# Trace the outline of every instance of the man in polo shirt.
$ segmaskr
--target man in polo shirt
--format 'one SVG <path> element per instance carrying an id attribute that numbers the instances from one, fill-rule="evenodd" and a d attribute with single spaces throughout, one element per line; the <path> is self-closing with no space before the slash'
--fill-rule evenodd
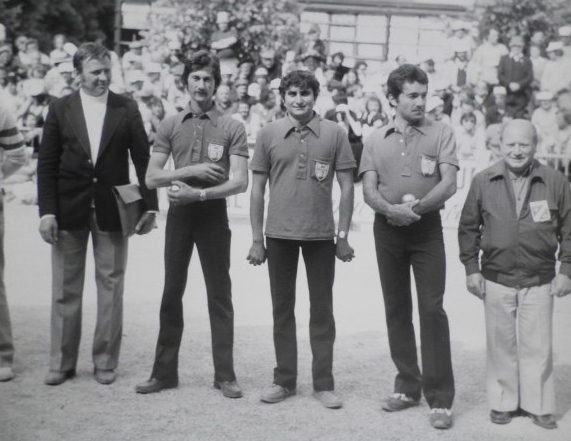
<path id="1" fill-rule="evenodd" d="M 467 290 L 484 301 L 487 341 L 487 391 L 491 422 L 505 425 L 518 413 L 528 414 L 536 425 L 548 429 L 558 427 L 552 413 L 556 410 L 552 346 L 552 320 L 554 296 L 561 297 L 571 293 L 571 191 L 564 175 L 534 159 L 538 138 L 537 131 L 531 122 L 519 119 L 510 121 L 504 126 L 501 136 L 501 151 L 503 159 L 474 177 L 462 212 L 458 231 L 461 261 L 465 265 Z M 558 274 L 554 273 L 558 246 L 560 266 Z"/>
<path id="2" fill-rule="evenodd" d="M 295 315 L 296 279 L 300 248 L 304 258 L 309 287 L 310 311 L 310 339 L 313 356 L 312 366 L 314 395 L 326 408 L 340 408 L 343 402 L 335 392 L 332 370 L 335 329 L 332 300 L 332 291 L 334 279 L 335 256 L 345 262 L 350 262 L 355 255 L 347 240 L 353 207 L 353 188 L 352 171 L 356 166 L 346 134 L 338 125 L 317 116 L 313 109 L 319 90 L 319 83 L 311 73 L 303 71 L 293 71 L 282 79 L 279 89 L 287 114 L 284 118 L 269 124 L 259 133 L 250 167 L 253 173 L 250 213 L 253 235 L 253 242 L 248 257 L 251 264 L 260 266 L 267 258 L 273 307 L 274 338 L 277 366 L 274 371 L 273 385 L 261 395 L 262 402 L 277 403 L 295 393 L 297 378 L 297 351 Z M 335 242 L 335 228 L 332 205 L 333 174 L 336 174 L 341 190 L 337 241 Z M 264 193 L 268 178 L 270 191 L 266 227 L 266 245 L 263 238 L 264 204 Z"/>
<path id="3" fill-rule="evenodd" d="M 382 406 L 388 412 L 399 411 L 418 404 L 422 391 L 431 409 L 430 422 L 434 428 L 446 429 L 452 426 L 451 408 L 455 392 L 450 350 L 448 319 L 443 308 L 443 297 L 445 289 L 445 254 L 440 213 L 445 201 L 455 193 L 457 168 L 456 146 L 452 129 L 444 123 L 432 121 L 424 117 L 428 80 L 426 73 L 416 66 L 404 64 L 391 72 L 387 81 L 388 99 L 396 114 L 392 123 L 372 133 L 366 141 L 360 167 L 365 201 L 375 211 L 374 232 L 378 264 L 383 294 L 391 355 L 398 371 L 395 381 L 394 392 Z M 412 318 L 412 307 L 410 269 L 411 265 L 415 275 L 420 323 L 422 373 L 418 365 L 415 334 Z"/>
<path id="4" fill-rule="evenodd" d="M 214 367 L 214 387 L 221 390 L 225 397 L 238 398 L 243 394 L 237 383 L 233 365 L 233 308 L 231 296 L 230 263 L 231 232 L 229 228 L 225 197 L 246 191 L 248 183 L 247 161 L 248 153 L 246 133 L 242 124 L 219 111 L 212 100 L 221 79 L 218 56 L 206 51 L 199 51 L 185 62 L 183 80 L 190 96 L 190 101 L 187 107 L 175 116 L 165 119 L 158 129 L 146 179 L 149 188 L 168 187 L 167 194 L 170 203 L 165 234 L 165 282 L 160 313 L 160 327 L 153 370 L 150 379 L 136 386 L 137 393 L 151 393 L 178 386 L 178 356 L 183 330 L 183 296 L 186 286 L 189 263 L 195 244 L 201 261 L 207 292 L 211 326 Z M 175 170 L 163 169 L 172 154 Z"/>

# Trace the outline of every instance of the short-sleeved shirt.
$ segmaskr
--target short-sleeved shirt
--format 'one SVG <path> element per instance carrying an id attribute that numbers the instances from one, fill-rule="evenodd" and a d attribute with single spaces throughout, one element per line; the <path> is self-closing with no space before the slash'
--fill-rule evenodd
<path id="1" fill-rule="evenodd" d="M 348 140 L 347 133 L 335 123 L 316 116 L 303 129 L 297 129 L 287 116 L 264 127 L 257 137 L 254 155 L 250 165 L 251 171 L 268 173 L 270 194 L 265 234 L 269 237 L 297 240 L 323 240 L 332 239 L 335 235 L 335 229 L 332 204 L 332 189 L 335 170 L 352 170 L 357 166 Z"/>
<path id="2" fill-rule="evenodd" d="M 227 179 L 230 168 L 229 156 L 234 155 L 248 157 L 247 137 L 243 124 L 230 117 L 225 115 L 215 106 L 203 114 L 194 114 L 188 105 L 184 110 L 173 116 L 165 119 L 158 128 L 154 143 L 153 152 L 157 152 L 172 155 L 174 163 L 176 169 L 188 166 L 207 162 L 221 164 L 224 168 Z M 196 179 L 189 179 L 185 183 L 201 188 L 205 188 L 215 185 Z"/>
<path id="3" fill-rule="evenodd" d="M 389 204 L 401 204 L 403 195 L 410 194 L 421 200 L 441 179 L 439 168 L 439 164 L 447 163 L 458 167 L 455 138 L 452 128 L 445 123 L 437 122 L 425 118 L 419 125 L 411 127 L 406 135 L 398 132 L 392 123 L 375 131 L 366 139 L 359 170 L 360 176 L 368 171 L 376 171 L 378 176 L 378 191 Z"/>

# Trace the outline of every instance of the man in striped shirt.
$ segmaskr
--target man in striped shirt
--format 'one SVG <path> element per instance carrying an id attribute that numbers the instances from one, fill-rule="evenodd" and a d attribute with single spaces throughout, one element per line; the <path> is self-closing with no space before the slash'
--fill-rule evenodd
<path id="1" fill-rule="evenodd" d="M 14 376 L 12 366 L 14 350 L 13 346 L 10 320 L 3 275 L 4 271 L 4 256 L 3 247 L 4 225 L 3 192 L 0 191 L 0 381 L 10 381 Z M 16 127 L 14 119 L 6 108 L 0 104 L 0 185 L 3 178 L 12 174 L 24 164 L 26 159 L 24 147 L 24 140 L 22 135 Z"/>

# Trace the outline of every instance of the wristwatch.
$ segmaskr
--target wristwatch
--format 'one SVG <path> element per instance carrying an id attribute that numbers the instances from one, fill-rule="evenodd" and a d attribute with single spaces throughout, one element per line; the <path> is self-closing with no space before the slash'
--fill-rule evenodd
<path id="1" fill-rule="evenodd" d="M 337 235 L 339 239 L 345 239 L 347 237 L 347 233 L 344 231 L 339 231 Z"/>
<path id="2" fill-rule="evenodd" d="M 204 189 L 200 189 L 199 192 L 199 200 L 201 201 L 205 201 L 207 198 L 206 191 Z"/>

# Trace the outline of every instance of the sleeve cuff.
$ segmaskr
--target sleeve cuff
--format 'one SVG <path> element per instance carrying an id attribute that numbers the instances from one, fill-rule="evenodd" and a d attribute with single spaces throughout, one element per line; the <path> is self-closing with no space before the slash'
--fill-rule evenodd
<path id="1" fill-rule="evenodd" d="M 472 262 L 470 263 L 465 264 L 465 268 L 466 276 L 468 276 L 472 274 L 480 272 L 479 262 Z"/>
<path id="2" fill-rule="evenodd" d="M 559 273 L 566 275 L 571 278 L 571 263 L 569 262 L 561 262 Z"/>
<path id="3" fill-rule="evenodd" d="M 55 220 L 56 216 L 55 214 L 46 214 L 42 216 L 41 215 L 40 221 L 41 221 L 47 218 L 54 218 Z"/>

